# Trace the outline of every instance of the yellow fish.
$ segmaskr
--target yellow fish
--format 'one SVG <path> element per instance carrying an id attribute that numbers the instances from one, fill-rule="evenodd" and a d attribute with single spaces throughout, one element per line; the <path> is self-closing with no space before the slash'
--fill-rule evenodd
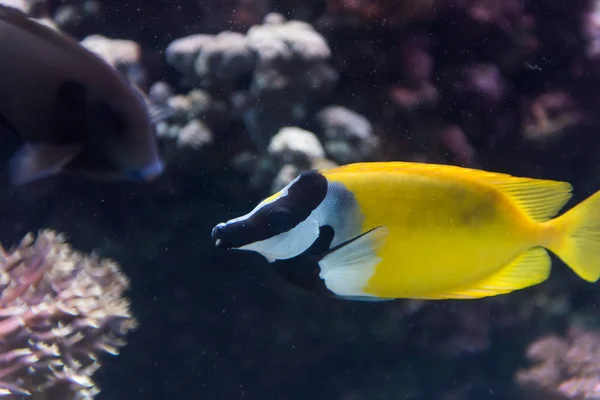
<path id="1" fill-rule="evenodd" d="M 600 278 L 600 191 L 562 215 L 552 219 L 571 197 L 571 184 L 564 182 L 526 178 L 453 166 L 402 162 L 375 162 L 352 164 L 327 170 L 311 171 L 300 175 L 282 190 L 263 201 L 247 215 L 216 225 L 211 234 L 219 247 L 256 251 L 275 264 L 279 273 L 291 282 L 317 293 L 328 293 L 340 298 L 369 301 L 402 298 L 427 299 L 469 299 L 503 294 L 541 283 L 549 277 L 551 262 L 547 249 L 560 257 L 578 276 L 591 283 Z"/>

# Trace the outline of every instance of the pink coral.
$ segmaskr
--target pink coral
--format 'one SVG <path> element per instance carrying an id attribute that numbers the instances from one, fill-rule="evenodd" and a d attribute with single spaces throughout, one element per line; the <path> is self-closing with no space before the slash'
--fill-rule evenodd
<path id="1" fill-rule="evenodd" d="M 527 358 L 536 364 L 528 369 L 519 371 L 516 377 L 517 383 L 540 399 L 547 399 L 564 400 L 569 399 L 584 400 L 600 398 L 600 331 L 586 331 L 579 329 L 570 329 L 566 338 L 553 335 L 543 337 L 534 342 L 528 349 Z"/>
<path id="2" fill-rule="evenodd" d="M 10 399 L 17 399 L 24 395 L 39 395 L 44 398 L 77 399 L 92 399 L 99 391 L 91 378 L 99 367 L 98 357 L 100 353 L 118 354 L 118 349 L 124 345 L 123 336 L 136 327 L 136 323 L 130 314 L 128 301 L 121 296 L 130 284 L 114 262 L 83 255 L 71 249 L 62 236 L 50 231 L 43 231 L 35 238 L 31 234 L 26 236 L 15 250 L 7 252 L 0 246 L 0 394 Z"/>
<path id="3" fill-rule="evenodd" d="M 578 111 L 578 106 L 571 97 L 565 91 L 558 91 L 541 94 L 535 100 L 525 103 L 526 110 L 522 129 L 525 139 L 535 142 L 543 142 L 551 139 L 558 138 L 568 130 L 569 128 L 582 122 L 582 116 Z"/>
<path id="4" fill-rule="evenodd" d="M 405 0 L 398 1 L 394 0 L 379 1 L 369 0 L 327 0 L 327 14 L 336 18 L 344 17 L 352 21 L 360 22 L 398 25 L 403 25 L 415 21 L 425 20 L 429 19 L 437 13 L 438 7 L 442 2 L 439 0 L 419 0 L 417 1 Z"/>

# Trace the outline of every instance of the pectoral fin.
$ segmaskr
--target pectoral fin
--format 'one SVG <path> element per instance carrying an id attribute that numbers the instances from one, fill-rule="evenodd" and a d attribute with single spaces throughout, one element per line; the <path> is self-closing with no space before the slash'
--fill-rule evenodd
<path id="1" fill-rule="evenodd" d="M 381 260 L 376 251 L 384 244 L 389 232 L 388 227 L 380 226 L 369 231 L 355 238 L 341 244 L 330 250 L 319 262 L 321 271 L 319 275 L 325 282 L 326 287 L 339 297 L 357 300 L 357 297 L 374 298 L 362 290 L 374 273 L 377 265 Z"/>
<path id="2" fill-rule="evenodd" d="M 22 146 L 10 160 L 9 170 L 11 183 L 17 185 L 22 185 L 60 172 L 63 167 L 77 156 L 81 150 L 81 146 L 77 145 L 61 145 L 33 144 L 29 143 Z"/>

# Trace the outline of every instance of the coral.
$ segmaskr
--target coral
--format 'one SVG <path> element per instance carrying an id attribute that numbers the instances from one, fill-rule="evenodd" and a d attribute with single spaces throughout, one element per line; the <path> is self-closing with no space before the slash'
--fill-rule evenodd
<path id="1" fill-rule="evenodd" d="M 281 63 L 289 67 L 292 62 L 301 62 L 303 67 L 313 62 L 326 62 L 331 55 L 330 50 L 324 38 L 314 30 L 310 24 L 300 21 L 287 21 L 280 14 L 270 14 L 265 17 L 265 24 L 251 27 L 247 34 L 248 45 L 258 56 L 257 64 L 260 69 L 276 67 Z"/>
<path id="2" fill-rule="evenodd" d="M 586 51 L 587 56 L 593 59 L 597 58 L 600 54 L 600 1 L 594 0 L 590 2 L 590 9 L 585 14 L 583 20 L 583 33 L 587 40 Z"/>
<path id="3" fill-rule="evenodd" d="M 337 72 L 327 63 L 331 54 L 326 41 L 311 25 L 300 21 L 286 21 L 279 15 L 271 14 L 266 16 L 264 25 L 254 26 L 248 31 L 247 38 L 249 45 L 258 56 L 257 62 L 249 89 L 245 96 L 242 112 L 246 128 L 256 144 L 261 147 L 282 127 L 288 125 L 302 125 L 315 110 L 314 106 L 327 97 L 337 80 Z"/>
<path id="4" fill-rule="evenodd" d="M 166 51 L 166 60 L 178 70 L 190 83 L 205 87 L 212 87 L 219 84 L 226 84 L 234 83 L 242 76 L 250 72 L 254 66 L 254 56 L 246 40 L 245 36 L 239 33 L 226 31 L 216 35 L 197 34 L 175 40 L 168 47 Z"/>
<path id="5" fill-rule="evenodd" d="M 408 36 L 399 42 L 398 57 L 401 60 L 399 64 L 400 80 L 397 84 L 392 85 L 389 90 L 389 94 L 392 101 L 402 109 L 409 111 L 416 109 L 414 108 L 433 106 L 438 102 L 440 96 L 437 89 L 433 83 L 435 66 L 431 52 L 431 40 L 421 35 L 406 35 Z"/>
<path id="6" fill-rule="evenodd" d="M 196 76 L 200 78 L 200 86 L 212 86 L 216 84 L 211 81 L 216 81 L 222 84 L 226 84 L 230 82 L 234 83 L 241 77 L 247 74 L 252 70 L 254 62 L 254 56 L 251 49 L 248 44 L 243 34 L 225 31 L 213 37 L 205 35 L 202 46 L 198 49 L 198 55 L 194 63 L 194 71 Z"/>
<path id="7" fill-rule="evenodd" d="M 522 131 L 524 138 L 529 141 L 536 143 L 545 144 L 549 142 L 557 142 L 558 139 L 572 128 L 582 122 L 583 116 L 573 98 L 563 91 L 554 91 L 541 94 L 532 101 L 524 101 L 524 106 L 525 110 Z"/>
<path id="8" fill-rule="evenodd" d="M 344 107 L 336 106 L 329 106 L 320 111 L 316 114 L 316 118 L 321 130 L 325 148 L 329 156 L 338 163 L 343 164 L 370 160 L 374 159 L 381 140 L 374 135 L 371 123 L 363 116 Z"/>
<path id="9" fill-rule="evenodd" d="M 0 5 L 12 7 L 20 10 L 24 12 L 29 13 L 38 3 L 42 3 L 46 0 L 0 0 Z"/>
<path id="10" fill-rule="evenodd" d="M 304 158 L 308 161 L 325 157 L 325 152 L 318 139 L 313 133 L 294 127 L 284 127 L 272 138 L 267 150 L 269 154 L 280 157 L 283 159 L 288 158 L 288 160 L 292 159 L 296 155 Z"/>
<path id="11" fill-rule="evenodd" d="M 141 64 L 141 47 L 135 42 L 130 40 L 110 39 L 101 35 L 92 35 L 83 39 L 80 43 L 89 50 L 99 55 L 112 66 L 125 75 L 133 84 L 142 85 L 145 81 L 145 74 Z"/>
<path id="12" fill-rule="evenodd" d="M 65 242 L 63 237 L 51 231 L 41 231 L 37 237 L 28 234 L 14 250 L 6 251 L 0 248 L 0 369 L 0 393 L 9 399 L 17 399 L 24 395 L 31 395 L 35 398 L 92 399 L 100 390 L 91 379 L 100 366 L 99 357 L 103 352 L 116 355 L 124 344 L 124 336 L 137 326 L 129 311 L 129 303 L 122 295 L 129 285 L 128 279 L 124 276 L 114 262 L 83 255 L 75 251 Z"/>
<path id="13" fill-rule="evenodd" d="M 45 24 L 54 29 L 58 29 L 55 21 L 49 17 L 48 13 L 47 0 L 0 0 L 0 6 L 10 7 L 25 13 L 29 15 L 37 21 L 41 23 Z"/>
<path id="14" fill-rule="evenodd" d="M 470 142 L 463 130 L 459 127 L 455 125 L 451 125 L 442 130 L 440 135 L 443 145 L 454 158 L 456 164 L 467 167 L 476 167 L 476 151 Z"/>
<path id="15" fill-rule="evenodd" d="M 62 4 L 54 11 L 53 19 L 60 28 L 62 30 L 67 31 L 77 26 L 88 23 L 100 17 L 103 10 L 102 4 L 98 1 L 92 0 L 86 0 L 81 2 L 77 2 L 73 4 Z"/>
<path id="16" fill-rule="evenodd" d="M 527 358 L 533 365 L 529 368 L 518 371 L 516 378 L 517 383 L 531 394 L 532 398 L 543 399 L 565 400 L 569 399 L 582 400 L 596 399 L 600 398 L 600 331 L 587 331 L 581 328 L 571 327 L 564 338 L 556 335 L 548 335 L 538 339 L 530 345 L 527 351 Z"/>
<path id="17" fill-rule="evenodd" d="M 107 369 L 118 390 L 102 384 L 111 399 L 146 397 L 185 398 L 193 386 L 196 398 L 261 398 L 266 393 L 292 400 L 314 396 L 314 387 L 319 387 L 321 396 L 335 398 L 520 399 L 511 385 L 522 349 L 533 339 L 561 329 L 585 309 L 597 321 L 598 288 L 581 282 L 557 261 L 547 283 L 496 298 L 461 302 L 396 302 L 365 304 L 312 298 L 275 279 L 267 263 L 251 254 L 217 251 L 206 232 L 219 220 L 240 215 L 305 170 L 364 160 L 401 160 L 457 164 L 520 175 L 570 181 L 575 188 L 573 203 L 596 189 L 600 183 L 598 125 L 600 121 L 599 0 L 550 1 L 536 0 L 205 0 L 112 2 L 107 0 L 11 1 L 15 4 L 39 4 L 30 11 L 34 18 L 51 18 L 59 28 L 87 44 L 95 36 L 105 58 L 131 79 L 146 78 L 150 101 L 174 109 L 174 114 L 156 126 L 168 171 L 153 185 L 86 183 L 57 178 L 25 189 L 5 188 L 0 199 L 6 216 L 3 225 L 5 235 L 19 235 L 43 224 L 74 232 L 88 246 L 104 243 L 102 250 L 145 266 L 137 295 L 151 326 L 130 345 L 139 350 L 118 359 L 127 367 Z M 132 41 L 124 58 L 108 38 Z M 552 389 L 577 377 L 563 373 Z M 9 135 L 0 135 L 4 152 Z M 576 345 L 569 339 L 559 338 L 569 348 Z"/>
<path id="18" fill-rule="evenodd" d="M 290 182 L 301 173 L 308 170 L 334 166 L 336 164 L 325 158 L 325 151 L 318 138 L 311 132 L 295 127 L 284 127 L 272 138 L 268 146 L 267 153 L 271 158 L 270 162 L 281 166 L 279 171 L 275 177 L 270 190 L 273 192 L 278 191 Z"/>
<path id="19" fill-rule="evenodd" d="M 167 163 L 177 165 L 193 173 L 200 167 L 205 167 L 206 155 L 217 140 L 216 133 L 222 131 L 229 121 L 228 106 L 226 102 L 215 98 L 207 91 L 200 89 L 194 89 L 185 94 L 178 94 L 174 95 L 171 86 L 164 82 L 158 82 L 150 87 L 149 97 L 152 102 L 160 106 L 165 104 L 172 113 L 167 120 L 159 122 L 156 127 L 157 134 L 163 143 L 163 155 Z"/>
<path id="20" fill-rule="evenodd" d="M 296 127 L 283 127 L 278 133 L 271 138 L 266 154 L 256 157 L 248 153 L 243 153 L 234 159 L 233 164 L 236 169 L 248 171 L 255 186 L 261 188 L 268 187 L 271 192 L 279 190 L 293 180 L 298 174 L 313 169 L 329 168 L 338 165 L 326 157 L 326 153 L 318 137 L 312 132 Z"/>
<path id="21" fill-rule="evenodd" d="M 213 141 L 212 133 L 202 121 L 197 119 L 191 121 L 182 128 L 179 132 L 177 141 L 177 145 L 181 147 L 190 147 L 195 150 L 203 147 Z"/>
<path id="22" fill-rule="evenodd" d="M 239 116 L 251 138 L 260 149 L 266 149 L 269 140 L 281 127 L 304 123 L 311 114 L 312 105 L 329 92 L 336 81 L 335 71 L 328 65 L 330 50 L 324 38 L 307 23 L 299 21 L 286 21 L 280 14 L 268 14 L 263 24 L 251 27 L 245 35 L 227 31 L 216 35 L 196 34 L 173 41 L 166 50 L 166 60 L 183 75 L 183 84 L 194 84 L 227 101 L 232 110 L 231 114 Z M 249 77 L 249 84 L 246 89 L 239 82 Z"/>

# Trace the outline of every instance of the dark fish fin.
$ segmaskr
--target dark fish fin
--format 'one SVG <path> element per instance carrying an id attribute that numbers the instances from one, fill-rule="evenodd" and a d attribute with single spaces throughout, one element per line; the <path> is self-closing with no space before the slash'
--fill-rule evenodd
<path id="1" fill-rule="evenodd" d="M 9 5 L 1 4 L 0 5 L 0 11 L 1 13 L 14 18 L 23 18 L 28 19 L 29 15 L 20 9 Z"/>
<path id="2" fill-rule="evenodd" d="M 9 167 L 11 183 L 15 185 L 21 185 L 55 174 L 61 171 L 63 167 L 76 157 L 81 150 L 80 145 L 67 145 L 61 146 L 57 145 L 37 144 L 27 143 L 20 148 L 15 155 L 11 158 Z"/>
<path id="3" fill-rule="evenodd" d="M 276 261 L 272 264 L 277 274 L 286 282 L 309 293 L 316 295 L 321 295 L 327 297 L 331 297 L 335 295 L 328 290 L 323 281 L 319 277 L 320 268 L 317 261 L 306 256 L 298 256 L 292 259 Z"/>
<path id="4" fill-rule="evenodd" d="M 151 122 L 154 124 L 161 122 L 171 117 L 175 114 L 175 110 L 171 107 L 165 104 L 148 103 L 148 108 Z"/>
<path id="5" fill-rule="evenodd" d="M 52 45 L 64 50 L 75 51 L 80 53 L 84 52 L 103 62 L 110 67 L 101 57 L 81 46 L 75 38 L 61 31 L 59 31 L 33 18 L 29 15 L 21 10 L 7 5 L 0 5 L 0 21 L 6 21 L 16 26 L 37 38 L 45 41 L 48 45 Z M 38 61 L 38 65 L 40 60 L 35 58 L 35 52 L 29 52 L 27 46 L 14 46 L 14 42 L 5 40 L 0 43 L 2 50 L 12 50 L 14 52 L 2 53 L 4 57 L 10 54 L 18 54 L 22 56 L 27 56 L 33 61 Z"/>
<path id="6" fill-rule="evenodd" d="M 342 300 L 368 302 L 382 302 L 396 300 L 365 295 L 337 295 L 329 286 L 340 286 L 338 281 L 344 272 L 340 271 L 331 271 L 323 278 L 323 261 L 326 268 L 345 268 L 352 273 L 355 268 L 359 279 L 363 269 L 369 266 L 373 261 L 374 256 L 371 250 L 381 246 L 388 233 L 388 227 L 377 227 L 356 237 L 329 249 L 334 235 L 333 229 L 329 226 L 321 226 L 319 237 L 311 247 L 304 253 L 292 259 L 276 261 L 273 265 L 278 274 L 285 280 L 293 285 L 313 294 L 336 298 Z M 353 277 L 349 277 L 347 282 L 354 282 Z M 332 265 L 340 261 L 345 261 L 338 265 Z"/>
<path id="7" fill-rule="evenodd" d="M 318 295 L 322 295 L 329 297 L 334 295 L 325 285 L 323 280 L 319 277 L 320 269 L 318 262 L 322 256 L 328 249 L 334 237 L 334 230 L 329 226 L 320 226 L 319 236 L 310 248 L 300 255 L 291 259 L 283 260 L 276 260 L 272 264 L 277 274 L 281 276 L 286 282 L 307 292 Z"/>

